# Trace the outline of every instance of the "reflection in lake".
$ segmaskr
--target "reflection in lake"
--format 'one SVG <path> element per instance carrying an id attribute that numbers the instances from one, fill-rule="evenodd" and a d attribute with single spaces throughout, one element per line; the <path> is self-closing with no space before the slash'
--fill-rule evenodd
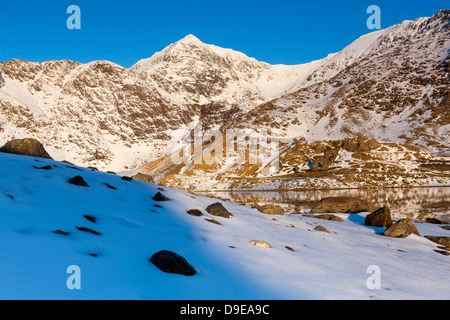
<path id="1" fill-rule="evenodd" d="M 272 192 L 256 191 L 210 192 L 206 194 L 239 203 L 264 205 L 262 204 L 275 204 L 284 208 L 287 213 L 302 213 L 309 212 L 315 202 L 327 197 L 335 197 L 337 196 L 358 198 L 372 201 L 381 207 L 388 206 L 391 210 L 391 215 L 395 218 L 411 217 L 417 219 L 422 220 L 428 217 L 433 217 L 440 218 L 446 221 L 450 221 L 450 188 L 440 187 L 434 187 L 430 188 L 399 188 L 385 189 L 363 190 L 359 189 L 349 190 L 332 190 L 298 191 Z"/>

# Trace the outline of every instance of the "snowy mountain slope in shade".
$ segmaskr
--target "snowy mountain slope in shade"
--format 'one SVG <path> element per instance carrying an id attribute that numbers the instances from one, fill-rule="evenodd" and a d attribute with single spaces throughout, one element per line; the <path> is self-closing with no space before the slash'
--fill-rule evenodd
<path id="1" fill-rule="evenodd" d="M 363 227 L 365 213 L 349 216 L 342 213 L 343 222 L 319 220 L 298 215 L 270 216 L 248 207 L 208 197 L 193 195 L 183 191 L 166 188 L 161 192 L 171 200 L 158 203 L 151 198 L 159 191 L 157 185 L 136 181 L 126 181 L 115 175 L 90 170 L 50 160 L 0 153 L 0 239 L 0 298 L 5 299 L 450 299 L 448 257 L 435 252 L 436 244 L 423 237 L 413 235 L 403 239 L 386 238 L 375 233 L 383 229 Z M 183 256 L 197 270 L 193 277 L 164 273 L 148 261 L 152 254 L 163 249 L 171 250 Z M 68 278 L 67 268 L 72 265 L 79 265 L 81 273 L 81 289 L 70 290 L 65 286 Z M 373 291 L 367 288 L 368 268 L 375 264 L 381 269 L 381 288 Z M 227 219 L 211 216 L 204 210 L 208 205 L 219 201 L 234 215 Z M 432 224 L 416 223 L 421 235 L 448 235 L 448 231 Z M 81 175 L 90 187 L 82 187 L 69 184 L 67 180 L 77 175 Z M 270 243 L 271 248 L 259 248 L 248 242 L 252 240 L 262 240 Z M 187 209 L 200 209 L 204 215 L 200 217 L 187 215 Z M 75 227 L 83 227 L 98 231 L 100 235 L 80 231 Z M 325 233 L 313 230 L 320 223 L 332 233 Z M 210 223 L 204 219 L 209 218 L 219 221 L 221 225 Z M 87 220 L 84 215 L 95 216 L 95 222 Z M 70 233 L 66 235 L 52 233 L 57 230 Z M 295 252 L 287 250 L 286 246 L 293 248 Z"/>
<path id="2" fill-rule="evenodd" d="M 78 164 L 96 166 L 113 170 L 122 170 L 126 167 L 135 165 L 137 161 L 153 156 L 165 148 L 171 136 L 171 131 L 191 122 L 193 113 L 190 107 L 175 105 L 161 96 L 156 88 L 142 82 L 129 70 L 107 61 L 96 61 L 86 64 L 69 61 L 52 61 L 41 63 L 35 63 L 22 60 L 14 60 L 0 63 L 0 68 L 6 83 L 0 90 L 0 139 L 5 142 L 14 138 L 34 137 L 45 143 L 53 158 L 60 160 L 67 160 Z"/>

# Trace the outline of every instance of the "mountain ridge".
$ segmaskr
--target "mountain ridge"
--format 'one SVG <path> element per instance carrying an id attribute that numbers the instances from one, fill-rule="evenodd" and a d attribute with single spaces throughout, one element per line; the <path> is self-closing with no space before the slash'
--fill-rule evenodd
<path id="1" fill-rule="evenodd" d="M 446 90 L 450 45 L 448 38 L 449 10 L 442 10 L 431 18 L 421 18 L 364 35 L 339 52 L 306 64 L 292 66 L 267 64 L 233 50 L 205 44 L 193 35 L 188 35 L 149 58 L 143 59 L 130 68 L 124 68 L 112 62 L 99 60 L 84 64 L 68 60 L 33 62 L 17 59 L 0 63 L 0 70 L 4 83 L 0 90 L 0 109 L 3 117 L 0 124 L 0 139 L 5 142 L 10 139 L 32 136 L 42 141 L 57 159 L 113 170 L 135 169 L 147 161 L 164 156 L 183 131 L 188 132 L 196 120 L 203 119 L 209 122 L 206 127 L 222 128 L 264 126 L 285 128 L 281 138 L 305 137 L 309 140 L 327 140 L 360 133 L 372 135 L 372 131 L 358 132 L 365 127 L 354 119 L 346 125 L 340 117 L 351 117 L 360 106 L 372 108 L 374 115 L 377 108 L 370 106 L 374 84 L 363 90 L 363 83 L 369 83 L 367 79 L 356 84 L 363 74 L 376 68 L 376 58 L 380 64 L 386 61 L 390 72 L 395 69 L 393 52 L 403 50 L 411 66 L 404 69 L 404 73 L 414 69 L 427 75 L 407 78 L 403 75 L 398 81 L 418 81 L 417 90 L 399 91 L 385 101 L 403 101 L 402 94 L 412 95 L 408 99 L 419 107 L 410 109 L 416 120 L 410 125 L 407 113 L 396 121 L 402 124 L 401 135 L 391 136 L 390 132 L 373 137 L 382 140 L 388 139 L 415 144 L 416 137 L 420 137 L 419 145 L 434 153 L 450 147 L 445 137 L 448 127 Z M 408 56 L 408 50 L 417 39 L 424 42 L 415 46 L 427 49 L 417 56 Z M 310 134 L 322 130 L 325 121 L 341 123 L 320 135 Z M 388 87 L 391 79 L 379 77 L 379 87 Z M 351 91 L 356 88 L 365 99 L 360 101 Z M 420 90 L 426 86 L 430 87 L 428 98 Z M 423 117 L 431 120 L 423 126 L 418 125 Z M 272 117 L 287 114 L 282 122 Z M 351 101 L 352 108 L 338 109 Z M 428 99 L 430 105 L 426 108 L 420 108 Z M 439 67 L 435 62 L 444 58 Z M 298 120 L 304 125 L 294 125 Z M 423 62 L 426 68 L 419 68 Z"/>

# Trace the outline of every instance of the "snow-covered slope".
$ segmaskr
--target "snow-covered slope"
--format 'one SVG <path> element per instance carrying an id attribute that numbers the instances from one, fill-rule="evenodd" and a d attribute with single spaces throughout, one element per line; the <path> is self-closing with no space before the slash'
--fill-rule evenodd
<path id="1" fill-rule="evenodd" d="M 422 236 L 429 235 L 444 236 L 450 232 L 432 224 L 416 223 L 421 236 L 413 235 L 403 239 L 390 238 L 379 235 L 384 229 L 363 226 L 365 213 L 354 215 L 339 214 L 343 222 L 320 220 L 295 214 L 274 217 L 260 213 L 255 209 L 229 202 L 136 181 L 127 181 L 116 175 L 91 170 L 55 161 L 0 153 L 0 284 L 0 299 L 279 299 L 450 299 L 448 257 L 435 252 L 437 245 Z M 160 249 L 174 251 L 185 258 L 198 272 L 190 277 L 161 271 L 147 260 Z M 219 201 L 233 214 L 229 219 L 212 216 L 205 211 L 206 206 Z M 367 284 L 372 274 L 369 267 L 376 265 L 380 271 L 380 289 L 370 289 Z M 79 266 L 79 289 L 68 289 L 67 282 L 74 273 L 70 266 Z M 79 174 L 89 187 L 68 184 L 68 180 Z M 158 203 L 151 198 L 159 191 L 171 200 Z M 268 242 L 272 248 L 259 248 L 248 241 L 259 240 Z M 204 216 L 192 216 L 185 212 L 190 209 L 200 209 Z M 329 233 L 314 230 L 320 224 L 327 228 Z M 221 225 L 209 222 L 205 218 L 217 220 Z"/>

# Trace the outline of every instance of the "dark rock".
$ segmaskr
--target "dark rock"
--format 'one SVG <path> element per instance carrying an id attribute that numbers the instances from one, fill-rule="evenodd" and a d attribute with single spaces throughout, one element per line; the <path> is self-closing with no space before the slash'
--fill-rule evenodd
<path id="1" fill-rule="evenodd" d="M 434 243 L 440 244 L 446 247 L 450 248 L 450 237 L 440 236 L 423 236 L 426 238 L 431 241 L 436 242 Z"/>
<path id="2" fill-rule="evenodd" d="M 314 205 L 312 209 L 312 213 L 348 213 L 373 212 L 375 208 L 374 204 L 366 200 L 344 197 L 329 197 L 323 199 Z"/>
<path id="3" fill-rule="evenodd" d="M 70 234 L 70 232 L 66 232 L 58 229 L 59 230 L 52 231 L 53 233 L 66 236 Z"/>
<path id="4" fill-rule="evenodd" d="M 448 222 L 435 218 L 428 218 L 424 221 L 427 223 L 434 224 L 447 224 Z"/>
<path id="5" fill-rule="evenodd" d="M 186 261 L 186 259 L 174 252 L 165 250 L 162 250 L 152 255 L 152 257 L 148 260 L 161 270 L 168 273 L 174 273 L 189 276 L 195 275 L 196 273 L 195 269 Z"/>
<path id="6" fill-rule="evenodd" d="M 171 200 L 159 192 L 152 198 L 155 201 L 168 201 Z"/>
<path id="7" fill-rule="evenodd" d="M 102 234 L 94 230 L 84 227 L 76 227 L 79 231 L 91 233 L 95 235 L 99 236 Z"/>
<path id="8" fill-rule="evenodd" d="M 296 251 L 292 248 L 288 246 L 286 246 L 284 247 L 290 251 L 294 252 Z"/>
<path id="9" fill-rule="evenodd" d="M 50 155 L 46 151 L 41 143 L 35 139 L 29 138 L 23 139 L 17 139 L 7 142 L 4 146 L 0 148 L 0 152 L 28 156 L 43 158 L 52 159 Z"/>
<path id="10" fill-rule="evenodd" d="M 415 225 L 413 223 L 411 218 L 404 218 L 395 223 L 385 230 L 384 235 L 390 237 L 400 238 L 404 238 L 408 236 L 413 233 L 419 236 L 420 236 L 420 234 L 417 229 Z"/>
<path id="11" fill-rule="evenodd" d="M 216 216 L 219 216 L 225 218 L 229 218 L 230 216 L 230 214 L 226 208 L 219 202 L 212 204 L 207 207 L 206 210 L 209 214 Z"/>
<path id="12" fill-rule="evenodd" d="M 187 213 L 194 216 L 202 216 L 203 214 L 200 210 L 196 209 L 189 209 L 191 210 L 187 210 Z"/>
<path id="13" fill-rule="evenodd" d="M 116 190 L 117 188 L 107 183 L 104 183 L 104 185 L 111 189 Z"/>
<path id="14" fill-rule="evenodd" d="M 383 207 L 373 212 L 367 216 L 366 217 L 365 221 L 365 225 L 370 226 L 377 227 L 381 227 L 385 228 L 389 227 L 393 224 L 391 216 L 390 209 L 387 207 Z"/>
<path id="15" fill-rule="evenodd" d="M 126 176 L 122 176 L 121 179 L 125 181 L 132 181 L 133 179 L 133 178 Z"/>
<path id="16" fill-rule="evenodd" d="M 434 249 L 432 250 L 438 253 L 443 255 L 448 256 L 450 255 L 450 252 L 449 252 L 445 250 L 438 250 Z"/>
<path id="17" fill-rule="evenodd" d="M 89 186 L 81 176 L 76 176 L 68 180 L 68 183 L 70 183 L 78 186 L 89 187 Z"/>
<path id="18" fill-rule="evenodd" d="M 52 170 L 52 167 L 49 165 L 41 167 L 33 166 L 33 168 L 40 170 Z"/>
<path id="19" fill-rule="evenodd" d="M 94 216 L 90 215 L 83 215 L 84 218 L 91 222 L 96 223 L 96 218 Z"/>

